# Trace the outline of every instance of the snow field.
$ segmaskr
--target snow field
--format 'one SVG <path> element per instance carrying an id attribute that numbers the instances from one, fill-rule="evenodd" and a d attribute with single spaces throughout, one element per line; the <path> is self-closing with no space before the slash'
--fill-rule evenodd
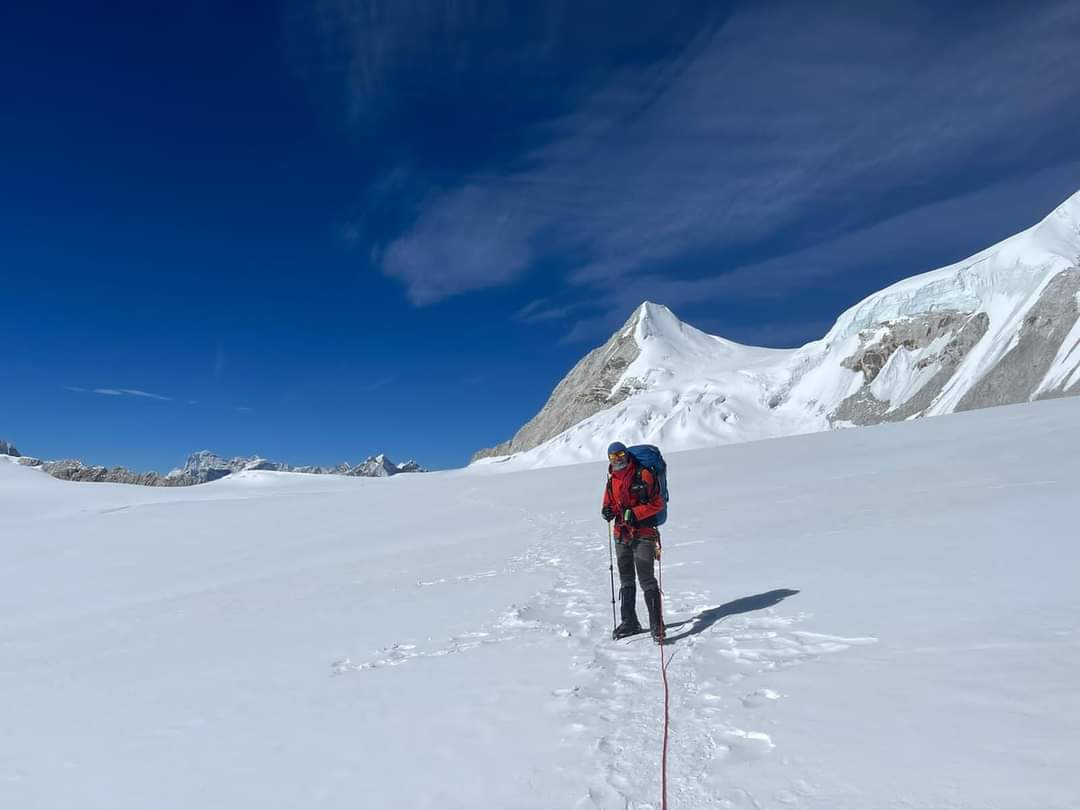
<path id="1" fill-rule="evenodd" d="M 592 464 L 496 475 L 491 467 L 380 481 L 253 472 L 182 491 L 68 483 L 0 462 L 0 808 L 465 808 L 658 808 L 661 691 L 657 648 L 645 638 L 612 643 L 606 526 L 598 517 L 604 466 Z M 672 516 L 665 532 L 664 579 L 671 660 L 670 808 L 1072 808 L 1080 792 L 1080 700 L 1073 684 L 1080 659 L 1075 493 L 1080 482 L 1080 400 L 1066 399 L 879 427 L 757 442 L 670 455 Z"/>

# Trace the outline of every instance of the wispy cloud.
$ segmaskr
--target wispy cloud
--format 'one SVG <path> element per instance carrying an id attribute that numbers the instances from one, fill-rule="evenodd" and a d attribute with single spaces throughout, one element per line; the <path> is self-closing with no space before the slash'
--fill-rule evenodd
<path id="1" fill-rule="evenodd" d="M 138 389 L 132 389 L 124 388 L 120 389 L 114 388 L 101 388 L 89 389 L 73 386 L 63 386 L 66 390 L 83 393 L 92 393 L 100 395 L 116 397 L 123 397 L 127 396 L 162 401 L 172 401 L 171 397 L 164 396 Z"/>
<path id="2" fill-rule="evenodd" d="M 575 320 L 564 338 L 565 342 L 594 341 L 608 336 L 643 299 L 659 300 L 676 310 L 712 301 L 769 299 L 841 282 L 850 293 L 850 305 L 887 283 L 963 259 L 1034 224 L 1080 186 L 1080 161 L 1063 163 L 1020 179 L 1010 178 L 974 192 L 931 203 L 873 223 L 823 243 L 732 268 L 728 272 L 694 278 L 640 273 L 616 286 L 592 315 Z M 821 332 L 809 335 L 803 325 L 790 332 L 774 325 L 740 326 L 724 322 L 704 324 L 725 336 L 743 342 L 776 346 L 823 337 L 831 323 L 815 321 Z"/>
<path id="3" fill-rule="evenodd" d="M 534 300 L 514 314 L 514 318 L 522 323 L 533 324 L 565 319 L 586 306 L 579 302 L 575 303 L 556 304 L 546 298 Z"/>
<path id="4" fill-rule="evenodd" d="M 595 302 L 613 310 L 620 287 L 648 278 L 684 276 L 674 265 L 705 253 L 736 255 L 782 240 L 785 252 L 826 244 L 955 195 L 1042 169 L 1072 157 L 1072 133 L 1080 126 L 1080 6 L 1060 1 L 1030 7 L 1020 14 L 1010 4 L 982 6 L 943 25 L 935 15 L 908 4 L 832 7 L 817 4 L 755 5 L 736 14 L 702 47 L 648 69 L 622 73 L 567 116 L 536 131 L 545 142 L 522 157 L 515 170 L 476 174 L 432 197 L 412 224 L 389 243 L 380 255 L 382 271 L 404 283 L 410 301 L 421 307 L 463 292 L 510 283 L 551 256 L 582 256 L 566 273 L 570 284 L 597 290 Z M 756 259 L 755 285 L 775 291 L 799 279 Z M 522 320 L 557 316 L 554 308 L 524 312 Z M 700 294 L 712 289 L 713 279 L 687 281 Z M 716 290 L 746 290 L 733 282 L 719 282 Z M 719 273 L 739 268 L 730 263 L 716 267 Z"/>
<path id="5" fill-rule="evenodd" d="M 404 281 L 410 302 L 418 306 L 424 306 L 465 291 L 489 287 L 511 281 L 529 267 L 536 255 L 532 245 L 537 226 L 535 222 L 512 211 L 491 208 L 491 193 L 499 191 L 479 186 L 467 186 L 444 197 L 425 211 L 407 234 L 389 244 L 381 256 L 382 268 L 386 275 Z"/>
<path id="6" fill-rule="evenodd" d="M 95 393 L 99 394 L 129 396 L 144 398 L 162 401 L 171 401 L 172 398 L 137 389 L 95 389 Z"/>

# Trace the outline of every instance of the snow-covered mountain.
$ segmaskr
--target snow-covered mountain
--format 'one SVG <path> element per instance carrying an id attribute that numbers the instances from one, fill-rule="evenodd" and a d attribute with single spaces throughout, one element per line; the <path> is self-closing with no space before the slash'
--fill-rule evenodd
<path id="1" fill-rule="evenodd" d="M 1033 227 L 963 261 L 895 284 L 869 297 L 842 314 L 824 338 L 794 350 L 772 350 L 739 345 L 683 324 L 668 308 L 646 301 L 605 345 L 587 354 L 556 388 L 544 408 L 509 441 L 476 454 L 475 459 L 512 457 L 514 466 L 545 466 L 600 458 L 607 443 L 617 438 L 628 443 L 649 442 L 674 450 L 921 417 L 1080 393 L 1080 192 Z"/>
<path id="2" fill-rule="evenodd" d="M 228 475 L 247 470 L 287 471 L 288 465 L 268 461 L 260 457 L 239 457 L 227 459 L 207 450 L 203 450 L 190 455 L 183 466 L 173 470 L 166 476 L 173 479 L 182 478 L 201 483 L 218 480 Z"/>

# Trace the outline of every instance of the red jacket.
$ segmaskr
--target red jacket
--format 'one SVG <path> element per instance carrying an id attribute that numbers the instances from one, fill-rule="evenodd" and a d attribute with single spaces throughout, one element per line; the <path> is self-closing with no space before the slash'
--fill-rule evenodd
<path id="1" fill-rule="evenodd" d="M 602 506 L 609 507 L 616 513 L 614 529 L 615 537 L 626 543 L 638 538 L 651 540 L 660 538 L 654 518 L 665 506 L 657 481 L 648 469 L 640 468 L 632 458 L 624 470 L 613 471 L 609 464 L 609 475 Z M 636 522 L 632 525 L 623 521 L 624 511 L 629 508 L 633 513 Z"/>

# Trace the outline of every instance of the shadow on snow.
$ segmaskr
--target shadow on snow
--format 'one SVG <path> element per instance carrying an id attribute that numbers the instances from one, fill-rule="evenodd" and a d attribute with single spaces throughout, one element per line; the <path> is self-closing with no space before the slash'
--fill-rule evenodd
<path id="1" fill-rule="evenodd" d="M 764 609 L 774 606 L 789 597 L 799 593 L 799 590 L 783 589 L 740 598 L 717 607 L 707 609 L 692 618 L 679 622 L 665 624 L 665 629 L 669 630 L 690 625 L 689 628 L 675 635 L 666 635 L 665 644 L 670 644 L 680 640 L 703 632 L 725 617 Z"/>

